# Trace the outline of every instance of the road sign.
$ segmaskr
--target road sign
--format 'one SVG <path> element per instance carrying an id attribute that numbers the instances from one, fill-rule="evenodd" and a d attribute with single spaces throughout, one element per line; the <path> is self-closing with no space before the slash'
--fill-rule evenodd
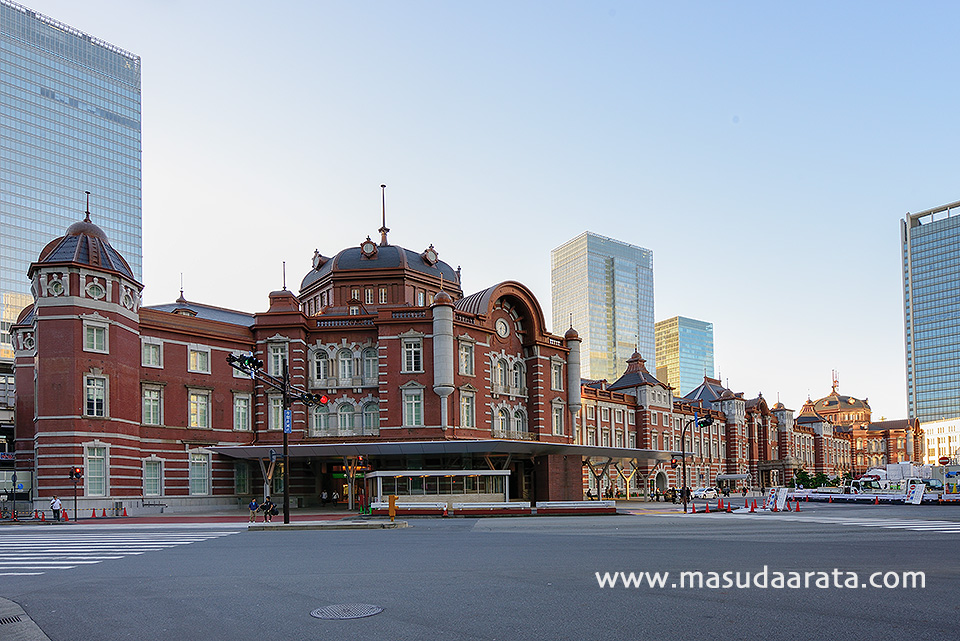
<path id="1" fill-rule="evenodd" d="M 288 434 L 292 432 L 292 409 L 284 409 L 284 417 L 283 432 Z"/>
<path id="2" fill-rule="evenodd" d="M 942 465 L 949 465 L 951 461 L 951 457 L 944 456 L 939 458 L 939 464 Z"/>
<path id="3" fill-rule="evenodd" d="M 277 453 L 275 449 L 271 448 L 269 451 L 269 456 L 271 463 L 275 462 L 277 457 Z"/>

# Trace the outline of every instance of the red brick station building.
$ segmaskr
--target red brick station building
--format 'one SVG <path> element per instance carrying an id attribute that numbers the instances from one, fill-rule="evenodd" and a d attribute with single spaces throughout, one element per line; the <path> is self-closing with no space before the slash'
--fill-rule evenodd
<path id="1" fill-rule="evenodd" d="M 264 372 L 280 376 L 286 363 L 292 385 L 330 399 L 325 405 L 292 404 L 288 475 L 291 505 L 316 506 L 323 492 L 373 500 L 397 493 L 406 501 L 582 500 L 586 493 L 609 495 L 677 486 L 682 478 L 669 462 L 682 448 L 687 454 L 689 484 L 772 485 L 786 480 L 809 458 L 808 471 L 838 473 L 850 468 L 850 439 L 779 406 L 768 408 L 762 396 L 748 401 L 711 379 L 683 399 L 649 373 L 636 353 L 617 382 L 580 381 L 580 339 L 572 327 L 562 338 L 546 331 L 542 309 L 529 288 L 510 280 L 464 297 L 459 272 L 440 260 L 432 244 L 418 252 L 389 244 L 385 223 L 378 243 L 369 238 L 328 258 L 317 251 L 297 295 L 285 289 L 269 293 L 268 310 L 251 314 L 179 299 L 170 304 L 141 307 L 141 285 L 89 213 L 48 244 L 28 270 L 34 298 L 11 329 L 15 352 L 16 400 L 15 456 L 18 470 L 29 475 L 36 507 L 44 507 L 51 496 L 74 497 L 73 467 L 85 471 L 77 488 L 79 509 L 184 510 L 243 505 L 252 497 L 283 492 L 282 456 L 271 465 L 271 452 L 282 453 L 283 395 L 231 367 L 226 356 L 252 354 L 264 362 Z M 715 419 L 711 426 L 696 425 L 706 415 Z"/>

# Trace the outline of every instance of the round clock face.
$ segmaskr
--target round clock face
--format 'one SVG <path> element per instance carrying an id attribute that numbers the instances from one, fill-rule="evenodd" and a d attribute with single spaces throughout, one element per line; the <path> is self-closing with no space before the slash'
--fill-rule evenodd
<path id="1" fill-rule="evenodd" d="M 509 326 L 505 319 L 497 319 L 495 326 L 497 334 L 502 338 L 506 338 L 509 334 Z"/>
<path id="2" fill-rule="evenodd" d="M 361 248 L 363 253 L 367 255 L 371 255 L 376 249 L 376 245 L 371 241 L 367 241 L 362 244 Z"/>

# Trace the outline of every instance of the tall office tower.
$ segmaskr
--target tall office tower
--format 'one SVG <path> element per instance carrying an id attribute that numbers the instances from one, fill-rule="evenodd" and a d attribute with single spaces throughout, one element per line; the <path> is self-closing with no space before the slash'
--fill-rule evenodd
<path id="1" fill-rule="evenodd" d="M 677 316 L 655 323 L 656 363 L 656 378 L 667 383 L 674 388 L 675 396 L 683 396 L 703 383 L 704 376 L 714 377 L 713 323 Z"/>
<path id="2" fill-rule="evenodd" d="M 908 417 L 919 419 L 921 424 L 960 417 L 960 214 L 958 202 L 909 215 L 901 221 L 901 236 L 903 256 L 903 269 L 905 344 Z"/>
<path id="3" fill-rule="evenodd" d="M 48 241 L 59 236 L 85 212 L 85 191 L 91 192 L 90 207 L 94 222 L 105 232 L 110 242 L 127 260 L 137 279 L 142 279 L 141 206 L 141 82 L 139 57 L 9 0 L 0 0 L 0 128 L 3 132 L 0 142 L 0 306 L 3 315 L 0 330 L 0 369 L 12 364 L 13 355 L 8 329 L 24 306 L 32 302 L 26 271 Z"/>
<path id="4" fill-rule="evenodd" d="M 653 371 L 655 364 L 654 339 L 654 300 L 653 251 L 589 232 L 585 232 L 553 250 L 551 256 L 553 331 L 560 332 L 572 324 L 582 340 L 581 355 L 581 371 L 584 378 L 615 381 L 625 370 L 627 360 L 636 349 L 646 361 L 648 370 Z"/>

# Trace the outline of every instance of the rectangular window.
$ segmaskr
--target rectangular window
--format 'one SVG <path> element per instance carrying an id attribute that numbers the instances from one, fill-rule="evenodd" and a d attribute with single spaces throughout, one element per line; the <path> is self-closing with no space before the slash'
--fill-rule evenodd
<path id="1" fill-rule="evenodd" d="M 210 353 L 209 348 L 195 347 L 190 347 L 189 351 L 188 368 L 190 372 L 205 373 L 210 373 Z"/>
<path id="2" fill-rule="evenodd" d="M 595 406 L 592 406 L 592 405 L 587 407 L 587 418 L 592 420 L 595 419 Z"/>
<path id="3" fill-rule="evenodd" d="M 86 448 L 86 471 L 85 469 L 87 495 L 91 496 L 105 496 L 107 487 L 106 478 L 106 447 L 91 446 Z"/>
<path id="4" fill-rule="evenodd" d="M 279 377 L 283 376 L 283 366 L 287 359 L 287 352 L 286 345 L 270 345 L 268 349 L 269 369 L 269 374 Z"/>
<path id="5" fill-rule="evenodd" d="M 564 435 L 564 408 L 561 406 L 555 406 L 553 409 L 553 435 Z"/>
<path id="6" fill-rule="evenodd" d="M 104 325 L 97 325 L 84 323 L 85 338 L 84 343 L 84 351 L 89 351 L 103 353 L 108 353 L 107 342 L 107 327 Z"/>
<path id="7" fill-rule="evenodd" d="M 329 360 L 325 352 L 317 351 L 315 358 L 315 377 L 317 381 L 325 381 L 329 376 Z"/>
<path id="8" fill-rule="evenodd" d="M 610 413 L 609 408 L 605 407 L 601 407 L 601 420 L 604 422 L 609 422 L 610 417 Z"/>
<path id="9" fill-rule="evenodd" d="M 616 409 L 615 412 L 615 421 L 618 423 L 622 423 L 624 419 L 624 414 L 622 409 Z"/>
<path id="10" fill-rule="evenodd" d="M 283 400 L 282 396 L 271 396 L 269 399 L 268 429 L 273 430 L 281 430 L 283 427 Z"/>
<path id="11" fill-rule="evenodd" d="M 143 491 L 145 496 L 160 496 L 162 493 L 161 470 L 162 471 L 161 461 L 155 460 L 147 460 L 144 464 L 144 476 Z"/>
<path id="12" fill-rule="evenodd" d="M 247 461 L 236 461 L 235 468 L 235 493 L 240 494 L 240 495 L 249 493 L 249 465 Z"/>
<path id="13" fill-rule="evenodd" d="M 654 425 L 658 425 L 658 413 L 656 412 L 651 412 L 651 424 Z"/>
<path id="14" fill-rule="evenodd" d="M 162 344 L 145 342 L 142 345 L 142 365 L 148 367 L 162 367 L 161 350 Z"/>
<path id="15" fill-rule="evenodd" d="M 379 303 L 382 304 L 386 304 L 387 302 L 387 290 L 384 286 L 379 289 Z"/>
<path id="16" fill-rule="evenodd" d="M 422 391 L 418 389 L 416 390 L 405 390 L 403 393 L 403 417 L 405 426 L 423 426 L 422 401 Z"/>
<path id="17" fill-rule="evenodd" d="M 635 417 L 633 412 L 631 411 L 627 411 L 626 416 L 627 414 L 627 421 L 628 425 L 634 425 L 635 423 Z"/>
<path id="18" fill-rule="evenodd" d="M 473 376 L 475 372 L 474 357 L 474 345 L 469 342 L 461 342 L 459 345 L 459 373 L 462 375 Z"/>
<path id="19" fill-rule="evenodd" d="M 194 428 L 210 428 L 210 393 L 206 391 L 191 391 L 189 394 L 189 427 Z"/>
<path id="20" fill-rule="evenodd" d="M 107 381 L 105 377 L 88 376 L 85 383 L 86 393 L 86 416 L 97 417 L 106 417 L 106 389 Z"/>
<path id="21" fill-rule="evenodd" d="M 157 387 L 144 387 L 142 393 L 142 422 L 146 425 L 162 425 L 162 420 L 161 389 Z"/>
<path id="22" fill-rule="evenodd" d="M 404 339 L 402 344 L 403 354 L 403 372 L 422 372 L 422 345 L 420 339 Z"/>
<path id="23" fill-rule="evenodd" d="M 421 290 L 417 292 L 417 306 L 422 307 L 426 306 L 425 305 L 425 291 Z"/>
<path id="24" fill-rule="evenodd" d="M 234 430 L 241 431 L 247 431 L 251 430 L 251 399 L 250 395 L 244 394 L 236 394 L 234 397 L 234 413 L 233 420 Z"/>
<path id="25" fill-rule="evenodd" d="M 190 457 L 189 478 L 189 487 L 190 495 L 206 495 L 210 494 L 210 458 L 208 453 L 191 453 Z"/>
<path id="26" fill-rule="evenodd" d="M 475 427 L 475 395 L 471 392 L 461 392 L 460 415 L 461 413 L 461 426 L 470 428 Z"/>
<path id="27" fill-rule="evenodd" d="M 374 301 L 374 293 L 372 288 L 367 288 L 365 291 L 365 304 L 372 305 Z"/>
<path id="28" fill-rule="evenodd" d="M 360 299 L 360 291 L 358 288 L 355 288 L 351 289 L 351 300 L 354 300 L 359 301 Z"/>
<path id="29" fill-rule="evenodd" d="M 552 374 L 551 377 L 552 389 L 562 391 L 563 389 L 563 368 L 562 363 L 552 363 L 551 370 Z"/>

